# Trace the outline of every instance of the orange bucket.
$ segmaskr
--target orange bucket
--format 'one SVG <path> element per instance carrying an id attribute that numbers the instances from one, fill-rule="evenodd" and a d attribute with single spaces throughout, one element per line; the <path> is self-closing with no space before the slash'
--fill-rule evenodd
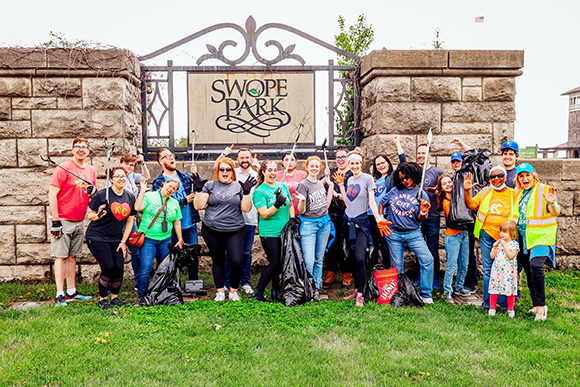
<path id="1" fill-rule="evenodd" d="M 393 268 L 386 270 L 380 270 L 373 273 L 380 295 L 377 300 L 379 304 L 383 304 L 390 303 L 392 297 L 398 290 L 398 272 L 397 268 Z"/>

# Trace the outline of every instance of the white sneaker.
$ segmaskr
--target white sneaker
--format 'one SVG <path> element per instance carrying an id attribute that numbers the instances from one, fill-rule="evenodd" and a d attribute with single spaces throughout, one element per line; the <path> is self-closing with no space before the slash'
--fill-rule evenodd
<path id="1" fill-rule="evenodd" d="M 232 301 L 241 301 L 241 299 L 237 292 L 233 293 L 230 292 L 228 296 L 229 300 Z"/>
<path id="2" fill-rule="evenodd" d="M 214 300 L 220 302 L 225 300 L 225 292 L 217 292 L 215 297 Z"/>
<path id="3" fill-rule="evenodd" d="M 511 318 L 515 318 L 515 311 L 509 311 L 508 309 L 508 317 Z"/>
<path id="4" fill-rule="evenodd" d="M 451 304 L 455 304 L 452 294 L 452 292 L 449 292 L 445 293 L 445 295 L 447 302 Z"/>
<path id="5" fill-rule="evenodd" d="M 425 304 L 434 304 L 433 299 L 431 297 L 427 298 L 420 296 L 422 300 L 424 303 Z"/>
<path id="6" fill-rule="evenodd" d="M 247 284 L 242 286 L 241 285 L 241 289 L 244 293 L 248 294 L 252 294 L 253 292 L 253 290 L 249 284 Z"/>
<path id="7" fill-rule="evenodd" d="M 496 314 L 496 310 L 494 309 L 489 309 L 488 314 L 490 316 L 495 316 Z"/>

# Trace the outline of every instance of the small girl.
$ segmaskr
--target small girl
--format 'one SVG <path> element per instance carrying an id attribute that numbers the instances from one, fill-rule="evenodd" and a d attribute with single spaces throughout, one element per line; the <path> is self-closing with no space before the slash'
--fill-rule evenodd
<path id="1" fill-rule="evenodd" d="M 518 235 L 517 226 L 514 221 L 508 220 L 501 225 L 500 230 L 500 239 L 494 243 L 490 256 L 494 259 L 491 271 L 489 288 L 490 304 L 489 315 L 493 317 L 496 313 L 497 294 L 507 295 L 508 313 L 508 317 L 515 318 L 514 306 L 518 283 L 517 278 L 517 261 L 516 257 L 519 250 L 519 246 L 517 241 Z"/>
<path id="2" fill-rule="evenodd" d="M 454 274 L 457 270 L 456 285 L 455 283 L 456 294 L 464 297 L 470 295 L 470 292 L 463 288 L 466 276 L 469 259 L 469 235 L 467 230 L 455 230 L 448 227 L 445 234 L 445 247 L 447 258 L 447 263 L 444 280 L 444 293 L 448 302 L 454 304 L 452 283 Z M 443 209 L 447 220 L 449 216 L 453 186 L 453 181 L 449 175 L 443 174 L 438 178 L 437 187 L 440 210 Z"/>

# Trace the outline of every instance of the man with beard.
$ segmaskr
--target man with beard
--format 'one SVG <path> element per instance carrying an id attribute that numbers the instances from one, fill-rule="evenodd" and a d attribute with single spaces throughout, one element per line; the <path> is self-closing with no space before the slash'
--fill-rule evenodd
<path id="1" fill-rule="evenodd" d="M 439 250 L 440 212 L 436 206 L 432 204 L 427 217 L 421 224 L 421 229 L 434 260 L 433 281 L 433 288 L 440 289 L 440 271 Z M 431 151 L 427 152 L 427 144 L 420 144 L 417 148 L 417 163 L 425 169 L 425 173 L 423 187 L 428 194 L 430 203 L 437 203 L 437 199 L 436 188 L 438 179 L 444 172 L 440 169 L 430 164 Z"/>
<path id="2" fill-rule="evenodd" d="M 353 269 L 346 259 L 344 249 L 342 243 L 336 241 L 342 241 L 342 233 L 341 233 L 344 214 L 346 209 L 346 205 L 341 197 L 339 185 L 332 176 L 337 172 L 344 176 L 344 183 L 346 187 L 348 179 L 354 174 L 348 169 L 347 161 L 348 151 L 345 147 L 337 149 L 335 156 L 337 167 L 330 169 L 330 178 L 333 182 L 334 188 L 333 198 L 329 207 L 328 212 L 333 223 L 336 233 L 335 238 L 335 242 L 328 247 L 328 251 L 325 255 L 326 274 L 323 283 L 323 288 L 330 288 L 336 281 L 335 274 L 339 265 L 342 273 L 342 289 L 350 289 L 352 282 L 352 275 Z"/>
<path id="3" fill-rule="evenodd" d="M 152 182 L 152 192 L 161 188 L 166 180 L 173 177 L 177 177 L 181 183 L 178 190 L 173 197 L 179 202 L 182 214 L 181 225 L 183 242 L 191 244 L 198 244 L 198 236 L 197 223 L 201 220 L 198 212 L 193 206 L 195 192 L 192 193 L 191 180 L 190 174 L 177 170 L 175 157 L 168 148 L 160 148 L 157 152 L 157 160 L 163 170 L 161 174 Z M 192 263 L 188 266 L 189 280 L 198 280 L 198 262 Z M 174 229 L 172 232 L 172 245 L 176 245 L 178 238 Z M 191 163 L 191 174 L 197 174 L 197 167 Z"/>

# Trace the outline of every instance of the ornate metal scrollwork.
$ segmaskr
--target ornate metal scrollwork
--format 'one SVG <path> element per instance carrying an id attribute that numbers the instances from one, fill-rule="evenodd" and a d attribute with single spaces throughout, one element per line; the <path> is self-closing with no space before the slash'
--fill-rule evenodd
<path id="1" fill-rule="evenodd" d="M 246 46 L 243 54 L 238 59 L 229 59 L 225 56 L 224 49 L 229 46 L 236 47 L 237 43 L 232 40 L 227 40 L 221 43 L 219 49 L 209 44 L 205 45 L 210 53 L 201 56 L 196 63 L 199 65 L 209 59 L 217 59 L 231 66 L 237 65 L 246 60 L 251 50 L 256 59 L 261 63 L 267 65 L 273 65 L 285 59 L 293 59 L 304 65 L 305 61 L 301 56 L 293 53 L 295 46 L 294 44 L 290 45 L 285 48 L 277 40 L 269 40 L 263 44 L 267 47 L 273 46 L 278 49 L 278 54 L 276 58 L 269 60 L 262 57 L 259 53 L 256 45 L 259 35 L 266 30 L 272 28 L 276 28 L 288 30 L 294 30 L 287 26 L 276 23 L 270 23 L 256 29 L 256 22 L 251 15 L 246 21 L 245 26 L 245 30 L 236 24 L 228 23 L 215 29 L 228 28 L 232 28 L 239 32 L 243 36 Z"/>

